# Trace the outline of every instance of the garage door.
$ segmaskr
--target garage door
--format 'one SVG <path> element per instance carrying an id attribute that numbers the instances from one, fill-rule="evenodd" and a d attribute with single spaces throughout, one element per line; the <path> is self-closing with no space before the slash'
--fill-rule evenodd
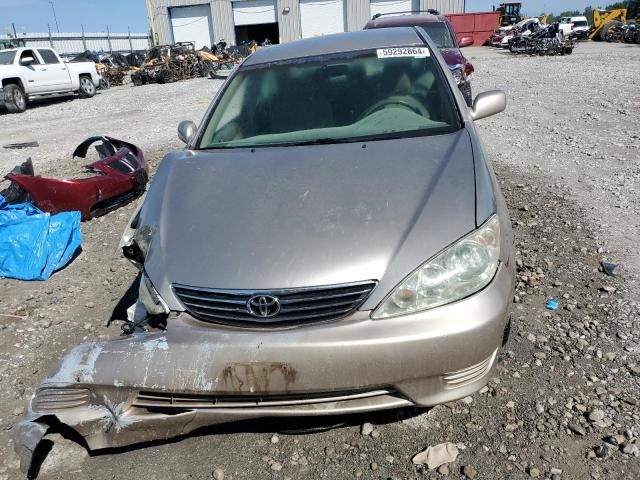
<path id="1" fill-rule="evenodd" d="M 234 23 L 236 26 L 276 23 L 275 0 L 239 0 L 237 1 L 233 1 L 233 9 Z"/>
<path id="2" fill-rule="evenodd" d="M 370 6 L 370 10 L 371 16 L 381 13 L 382 14 L 398 12 L 408 12 L 412 11 L 412 0 L 371 0 Z"/>
<path id="3" fill-rule="evenodd" d="M 302 37 L 305 38 L 334 33 L 345 32 L 344 0 L 300 0 L 300 9 Z"/>
<path id="4" fill-rule="evenodd" d="M 213 35 L 211 17 L 211 9 L 209 4 L 184 7 L 179 7 L 171 8 L 169 12 L 170 16 L 174 42 L 195 42 L 196 49 L 200 49 L 204 46 L 211 47 Z"/>

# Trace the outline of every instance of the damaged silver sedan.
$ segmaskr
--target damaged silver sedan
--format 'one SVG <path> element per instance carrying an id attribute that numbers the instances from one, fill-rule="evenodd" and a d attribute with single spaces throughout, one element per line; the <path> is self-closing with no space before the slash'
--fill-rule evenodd
<path id="1" fill-rule="evenodd" d="M 115 340 L 80 345 L 66 355 L 55 373 L 38 387 L 17 430 L 16 447 L 25 465 L 45 433 L 63 424 L 79 433 L 91 450 L 177 436 L 207 425 L 257 417 L 334 415 L 411 406 L 428 406 L 465 397 L 483 387 L 492 374 L 499 349 L 508 335 L 514 276 L 513 241 L 508 214 L 494 176 L 484 154 L 473 122 L 505 109 L 503 92 L 481 93 L 469 110 L 437 49 L 420 28 L 396 28 L 333 35 L 262 49 L 249 57 L 227 80 L 198 127 L 187 121 L 178 130 L 187 147 L 164 157 L 152 184 L 123 237 L 122 249 L 142 270 L 138 304 L 126 335 Z"/>

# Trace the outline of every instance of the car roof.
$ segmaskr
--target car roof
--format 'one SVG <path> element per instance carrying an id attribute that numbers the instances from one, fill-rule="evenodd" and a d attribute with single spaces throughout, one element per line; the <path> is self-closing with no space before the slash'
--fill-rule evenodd
<path id="1" fill-rule="evenodd" d="M 584 16 L 575 16 L 573 17 L 568 17 L 572 20 L 585 20 L 585 21 L 588 19 Z"/>
<path id="2" fill-rule="evenodd" d="M 372 49 L 405 46 L 426 45 L 414 28 L 406 27 L 395 28 L 376 29 L 334 34 L 315 37 L 283 44 L 275 45 L 264 48 L 260 48 L 246 59 L 242 66 L 248 66 L 313 56 Z"/>
<path id="3" fill-rule="evenodd" d="M 365 29 L 383 28 L 387 27 L 402 26 L 410 26 L 421 25 L 429 23 L 441 23 L 446 21 L 446 18 L 440 15 L 426 14 L 419 14 L 405 15 L 400 14 L 396 15 L 387 15 L 372 19 L 366 24 Z"/>

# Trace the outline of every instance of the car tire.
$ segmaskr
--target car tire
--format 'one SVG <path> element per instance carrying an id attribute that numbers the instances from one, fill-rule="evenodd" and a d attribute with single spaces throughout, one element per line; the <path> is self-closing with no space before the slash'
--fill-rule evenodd
<path id="1" fill-rule="evenodd" d="M 93 97 L 96 93 L 96 88 L 94 84 L 92 79 L 88 76 L 81 76 L 79 80 L 80 85 L 78 91 L 80 98 L 89 98 Z"/>
<path id="2" fill-rule="evenodd" d="M 23 90 L 19 85 L 13 84 L 7 84 L 3 90 L 4 96 L 3 100 L 6 108 L 10 113 L 21 113 L 26 110 L 26 106 L 27 100 L 25 94 Z"/>
<path id="3" fill-rule="evenodd" d="M 614 20 L 609 22 L 608 22 L 601 28 L 600 35 L 600 39 L 604 41 L 613 41 L 608 39 L 607 40 L 607 36 L 608 32 L 617 26 L 622 24 L 621 22 Z"/>

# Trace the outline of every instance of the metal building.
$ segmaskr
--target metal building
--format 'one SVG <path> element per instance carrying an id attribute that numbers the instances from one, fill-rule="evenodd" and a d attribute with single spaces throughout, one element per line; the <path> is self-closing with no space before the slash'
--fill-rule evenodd
<path id="1" fill-rule="evenodd" d="M 268 38 L 272 43 L 281 43 L 324 34 L 360 30 L 375 13 L 435 9 L 443 13 L 464 13 L 465 0 L 146 0 L 152 33 L 157 44 L 167 44 L 183 41 L 194 41 L 197 48 L 212 45 L 223 39 L 230 44 L 238 44 L 247 40 L 261 41 Z"/>

